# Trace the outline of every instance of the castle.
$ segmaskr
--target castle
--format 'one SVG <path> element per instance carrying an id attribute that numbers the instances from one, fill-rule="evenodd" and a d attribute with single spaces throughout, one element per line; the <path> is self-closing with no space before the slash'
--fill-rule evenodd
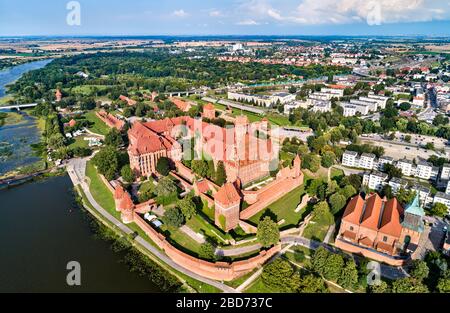
<path id="1" fill-rule="evenodd" d="M 184 149 L 177 139 L 182 139 L 186 142 L 195 137 L 197 141 L 196 145 L 198 148 L 197 155 L 208 155 L 214 162 L 216 167 L 219 161 L 223 161 L 228 183 L 238 180 L 244 185 L 269 175 L 270 173 L 269 165 L 275 153 L 271 139 L 262 139 L 257 137 L 254 132 L 259 131 L 266 132 L 268 128 L 267 121 L 250 124 L 246 116 L 237 116 L 234 128 L 225 128 L 186 116 L 170 118 L 143 123 L 135 122 L 128 132 L 129 142 L 128 153 L 132 170 L 139 176 L 148 176 L 156 173 L 157 160 L 162 157 L 166 157 L 175 162 L 181 161 Z M 211 107 L 207 107 L 205 115 L 212 116 Z"/>

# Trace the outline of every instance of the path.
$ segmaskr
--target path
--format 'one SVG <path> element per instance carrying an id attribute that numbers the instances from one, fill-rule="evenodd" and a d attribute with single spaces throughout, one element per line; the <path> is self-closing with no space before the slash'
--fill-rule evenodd
<path id="1" fill-rule="evenodd" d="M 328 244 L 334 232 L 335 228 L 335 224 L 334 224 L 330 226 L 324 239 L 324 243 L 327 243 Z"/>
<path id="2" fill-rule="evenodd" d="M 261 244 L 257 243 L 257 244 L 241 247 L 232 248 L 228 249 L 216 249 L 216 255 L 221 256 L 234 256 L 248 253 L 259 250 L 262 248 Z"/>
<path id="3" fill-rule="evenodd" d="M 135 232 L 118 220 L 98 204 L 93 197 L 85 180 L 85 172 L 82 170 L 85 169 L 87 159 L 71 159 L 67 166 L 67 170 L 75 186 L 79 185 L 83 190 L 88 200 L 93 207 L 110 222 L 118 227 L 123 232 L 128 235 Z M 176 270 L 192 278 L 217 288 L 225 292 L 232 293 L 236 292 L 236 290 L 224 284 L 204 277 L 190 271 L 179 265 L 170 259 L 169 257 L 153 246 L 140 236 L 136 236 L 134 240 L 140 244 L 153 255 L 161 261 Z"/>
<path id="4" fill-rule="evenodd" d="M 179 228 L 179 229 L 195 241 L 200 244 L 202 244 L 205 242 L 205 238 L 201 235 L 197 233 L 188 226 L 186 225 L 184 225 Z"/>

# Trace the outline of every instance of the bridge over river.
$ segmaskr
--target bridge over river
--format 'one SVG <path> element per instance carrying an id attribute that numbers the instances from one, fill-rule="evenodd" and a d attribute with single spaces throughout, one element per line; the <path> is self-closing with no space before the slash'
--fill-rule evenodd
<path id="1" fill-rule="evenodd" d="M 28 104 L 15 104 L 4 106 L 0 106 L 0 110 L 15 110 L 13 109 L 20 111 L 22 109 L 31 108 L 37 106 L 37 103 L 32 103 Z"/>

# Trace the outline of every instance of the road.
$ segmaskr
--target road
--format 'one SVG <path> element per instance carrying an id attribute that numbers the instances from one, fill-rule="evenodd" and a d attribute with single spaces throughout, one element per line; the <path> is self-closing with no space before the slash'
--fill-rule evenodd
<path id="1" fill-rule="evenodd" d="M 88 200 L 95 210 L 103 216 L 114 225 L 115 225 L 123 232 L 128 235 L 135 232 L 118 220 L 97 203 L 93 197 L 85 180 L 85 169 L 88 158 L 83 159 L 71 159 L 67 165 L 67 170 L 75 186 L 79 185 L 83 190 Z M 137 242 L 161 261 L 176 270 L 186 275 L 204 283 L 208 284 L 228 293 L 234 293 L 238 291 L 224 284 L 201 276 L 188 270 L 174 262 L 169 257 L 153 246 L 140 236 L 136 236 L 135 241 Z"/>

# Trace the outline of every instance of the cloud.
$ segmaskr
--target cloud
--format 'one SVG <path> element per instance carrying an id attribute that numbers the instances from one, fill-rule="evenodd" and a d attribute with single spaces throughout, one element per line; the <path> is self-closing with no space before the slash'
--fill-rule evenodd
<path id="1" fill-rule="evenodd" d="M 319 0 L 299 0 L 295 6 L 288 7 L 285 5 L 282 10 L 274 6 L 281 5 L 279 1 L 259 0 L 253 0 L 249 1 L 244 1 L 238 6 L 237 11 L 242 13 L 258 23 L 265 21 L 275 21 L 281 23 L 301 24 L 308 25 L 331 24 L 348 24 L 366 22 L 370 24 L 376 24 L 410 22 L 424 22 L 436 20 L 450 20 L 449 0 Z"/>
<path id="2" fill-rule="evenodd" d="M 247 19 L 247 20 L 240 21 L 236 23 L 237 25 L 246 26 L 251 26 L 260 25 L 260 23 L 256 22 L 257 21 L 251 19 Z"/>
<path id="3" fill-rule="evenodd" d="M 172 14 L 173 16 L 180 17 L 185 17 L 189 15 L 189 14 L 182 9 L 178 9 L 180 10 L 175 10 Z"/>
<path id="4" fill-rule="evenodd" d="M 213 9 L 209 12 L 209 16 L 214 17 L 218 17 L 222 16 L 222 12 L 218 10 Z"/>

